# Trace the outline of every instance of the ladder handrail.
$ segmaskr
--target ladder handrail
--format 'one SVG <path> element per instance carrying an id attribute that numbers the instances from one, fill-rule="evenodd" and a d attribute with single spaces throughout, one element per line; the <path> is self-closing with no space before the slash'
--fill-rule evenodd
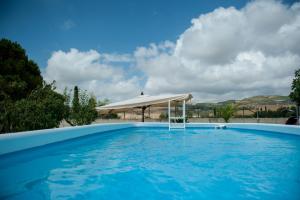
<path id="1" fill-rule="evenodd" d="M 185 119 L 186 117 L 186 111 L 185 108 L 186 110 L 185 102 L 186 104 L 185 100 L 183 100 L 182 111 L 182 116 L 177 116 L 171 117 L 171 110 L 170 108 L 171 104 L 171 100 L 169 100 L 168 103 L 168 111 L 169 127 L 169 131 L 172 128 L 181 128 L 185 129 L 186 127 L 186 123 Z M 175 121 L 176 122 L 171 122 L 171 119 L 176 119 L 174 120 L 181 119 L 183 120 L 182 123 L 179 123 Z M 182 125 L 180 124 L 184 125 L 181 127 L 177 125 Z M 175 124 L 178 126 L 172 126 L 172 124 L 175 125 Z"/>

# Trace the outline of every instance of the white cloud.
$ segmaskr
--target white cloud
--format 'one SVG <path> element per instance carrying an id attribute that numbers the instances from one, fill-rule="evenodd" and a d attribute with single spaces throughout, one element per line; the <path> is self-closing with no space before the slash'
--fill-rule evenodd
<path id="1" fill-rule="evenodd" d="M 138 78 L 134 76 L 127 79 L 125 77 L 125 73 L 122 69 L 112 65 L 107 64 L 103 64 L 101 59 L 102 55 L 94 50 L 82 52 L 76 49 L 72 49 L 68 52 L 60 51 L 53 52 L 53 53 L 48 62 L 44 75 L 46 81 L 50 82 L 55 80 L 59 90 L 63 90 L 66 86 L 71 89 L 78 84 L 79 88 L 90 91 L 99 98 L 109 98 L 115 100 L 138 95 L 140 91 L 139 82 Z"/>
<path id="2" fill-rule="evenodd" d="M 110 63 L 114 63 L 112 62 L 119 63 L 117 62 L 123 63 L 121 62 L 126 63 L 133 62 L 133 59 L 131 55 L 129 54 L 110 54 L 104 53 L 106 54 L 102 54 L 101 57 L 103 60 L 103 62 Z"/>
<path id="3" fill-rule="evenodd" d="M 300 3 L 294 3 L 290 7 L 278 1 L 268 0 L 257 0 L 249 3 L 243 8 L 239 10 L 233 7 L 227 8 L 218 8 L 212 12 L 201 15 L 197 18 L 191 20 L 191 27 L 184 31 L 175 42 L 166 41 L 159 44 L 151 44 L 147 47 L 139 47 L 131 54 L 101 54 L 93 50 L 82 52 L 73 48 L 68 52 L 58 51 L 54 52 L 48 62 L 45 74 L 48 80 L 55 79 L 60 86 L 72 86 L 76 85 L 93 92 L 99 97 L 106 97 L 116 100 L 134 96 L 142 90 L 149 94 L 192 92 L 197 99 L 203 101 L 215 101 L 229 99 L 237 99 L 254 95 L 280 94 L 285 96 L 290 90 L 290 85 L 295 69 L 299 68 L 300 58 Z M 130 66 L 130 70 L 119 68 L 120 65 Z M 145 82 L 141 81 L 141 77 L 136 76 L 141 73 Z M 136 73 L 131 73 L 133 68 Z"/>
<path id="4" fill-rule="evenodd" d="M 143 47 L 137 48 L 135 54 L 137 65 L 148 77 L 144 90 L 149 93 L 178 92 L 192 92 L 200 100 L 218 100 L 244 97 L 253 95 L 274 94 L 289 94 L 290 85 L 295 69 L 299 68 L 300 58 L 300 7 L 298 2 L 289 7 L 277 1 L 268 1 L 253 1 L 240 10 L 233 8 L 219 8 L 210 13 L 202 15 L 192 20 L 192 26 L 185 31 L 174 44 L 167 48 L 160 45 L 151 44 L 148 48 Z"/>

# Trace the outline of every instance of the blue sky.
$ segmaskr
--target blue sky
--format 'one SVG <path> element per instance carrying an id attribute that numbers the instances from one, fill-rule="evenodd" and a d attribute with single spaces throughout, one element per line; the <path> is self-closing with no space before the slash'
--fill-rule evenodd
<path id="1" fill-rule="evenodd" d="M 174 93 L 180 93 L 191 92 L 198 101 L 217 101 L 231 99 L 239 99 L 255 95 L 285 95 L 289 93 L 294 71 L 299 68 L 300 58 L 300 1 L 282 0 L 221 0 L 217 1 L 205 0 L 153 0 L 149 1 L 143 0 L 122 1 L 110 0 L 105 1 L 51 0 L 1 0 L 0 5 L 0 38 L 6 38 L 20 43 L 26 50 L 30 58 L 37 62 L 41 69 L 44 79 L 49 82 L 55 80 L 60 91 L 65 87 L 73 88 L 75 84 L 101 98 L 107 98 L 117 100 L 133 97 L 143 91 L 147 94 Z"/>
<path id="2" fill-rule="evenodd" d="M 71 48 L 77 48 L 81 50 L 85 50 L 94 49 L 114 53 L 130 53 L 138 46 L 144 46 L 152 42 L 156 43 L 161 41 L 168 40 L 175 41 L 184 30 L 190 26 L 190 22 L 192 18 L 197 17 L 201 14 L 209 12 L 220 6 L 226 7 L 230 6 L 234 6 L 238 8 L 243 7 L 246 1 L 242 0 L 229 0 L 209 1 L 191 0 L 187 1 L 177 0 L 167 1 L 155 0 L 151 1 L 143 0 L 135 0 L 127 1 L 115 0 L 97 1 L 35 0 L 20 1 L 18 0 L 2 0 L 0 7 L 0 25 L 1 29 L 0 36 L 19 42 L 27 51 L 30 57 L 38 63 L 40 67 L 45 67 L 47 60 L 53 51 L 59 50 L 68 50 Z"/>

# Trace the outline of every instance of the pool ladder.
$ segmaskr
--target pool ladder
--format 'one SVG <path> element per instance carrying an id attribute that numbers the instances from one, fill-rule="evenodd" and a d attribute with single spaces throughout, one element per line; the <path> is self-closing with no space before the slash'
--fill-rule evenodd
<path id="1" fill-rule="evenodd" d="M 186 127 L 185 117 L 170 117 L 169 120 L 169 130 L 174 129 L 185 129 Z M 177 122 L 177 120 L 182 120 L 182 122 Z"/>

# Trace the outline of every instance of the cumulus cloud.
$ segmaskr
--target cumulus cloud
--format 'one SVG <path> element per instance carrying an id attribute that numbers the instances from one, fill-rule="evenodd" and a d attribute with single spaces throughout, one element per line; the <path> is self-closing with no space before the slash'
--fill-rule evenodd
<path id="1" fill-rule="evenodd" d="M 180 35 L 177 41 L 167 41 L 157 44 L 153 43 L 145 47 L 139 47 L 131 54 L 102 54 L 93 50 L 82 52 L 73 48 L 68 52 L 58 51 L 54 52 L 48 62 L 45 74 L 49 81 L 54 79 L 61 85 L 78 85 L 93 92 L 99 97 L 104 96 L 116 100 L 134 96 L 143 89 L 148 94 L 192 92 L 199 101 L 215 101 L 229 99 L 237 99 L 254 95 L 261 95 L 278 94 L 285 95 L 289 93 L 291 81 L 295 70 L 299 68 L 300 58 L 300 2 L 289 6 L 278 1 L 268 0 L 258 0 L 249 2 L 244 8 L 239 10 L 233 7 L 225 8 L 220 8 L 191 20 L 191 26 Z M 130 72 L 119 67 L 121 65 L 131 66 L 135 73 Z"/>
<path id="2" fill-rule="evenodd" d="M 109 54 L 105 53 L 101 55 L 101 59 L 102 58 L 104 62 L 109 63 L 114 63 L 112 62 L 119 63 L 129 63 L 134 61 L 131 55 L 129 54 Z"/>
<path id="3" fill-rule="evenodd" d="M 109 98 L 115 100 L 128 97 L 135 96 L 139 93 L 140 90 L 138 77 L 134 76 L 126 79 L 126 75 L 123 69 L 106 63 L 105 59 L 101 59 L 102 57 L 106 57 L 106 55 L 102 55 L 98 52 L 94 50 L 83 52 L 76 49 L 72 49 L 68 52 L 60 51 L 53 52 L 53 53 L 48 62 L 44 75 L 46 81 L 50 82 L 55 80 L 60 91 L 67 87 L 71 90 L 76 84 L 82 89 L 91 92 L 99 98 Z"/>
<path id="4" fill-rule="evenodd" d="M 204 14 L 192 20 L 192 25 L 180 35 L 179 39 L 174 44 L 166 46 L 162 44 L 157 45 L 151 44 L 148 48 L 143 47 L 137 48 L 135 54 L 138 68 L 148 75 L 145 87 L 146 92 L 151 93 L 178 92 L 193 92 L 198 100 L 218 100 L 244 97 L 253 95 L 274 94 L 287 94 L 295 69 L 299 68 L 300 54 L 300 4 L 296 3 L 289 7 L 277 1 L 264 1 L 253 1 L 240 10 L 233 7 L 227 8 L 219 8 L 210 13 Z"/>

